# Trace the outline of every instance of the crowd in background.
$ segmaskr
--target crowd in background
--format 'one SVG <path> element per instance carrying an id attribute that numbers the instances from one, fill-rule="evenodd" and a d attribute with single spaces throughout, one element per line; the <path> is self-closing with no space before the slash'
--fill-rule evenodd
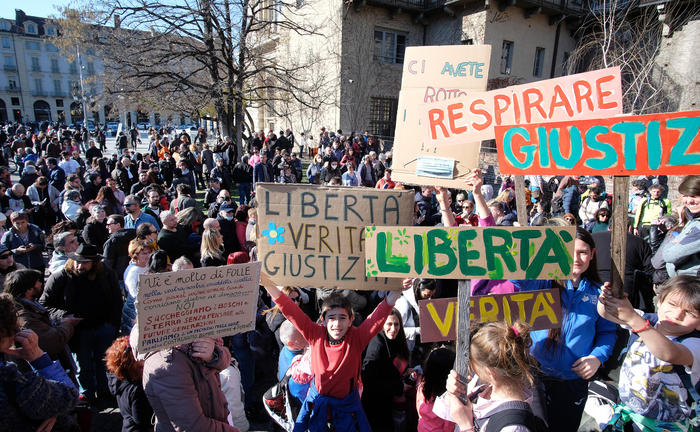
<path id="1" fill-rule="evenodd" d="M 421 343 L 418 300 L 456 296 L 457 280 L 418 279 L 404 281 L 405 292 L 390 299 L 386 292 L 265 286 L 259 298 L 255 330 L 222 339 L 205 338 L 144 356 L 136 351 L 138 275 L 257 260 L 255 186 L 259 181 L 389 189 L 413 188 L 392 180 L 390 147 L 369 134 L 320 131 L 317 137 L 285 131 L 253 132 L 240 147 L 229 137 L 212 137 L 201 127 L 196 133 L 151 127 L 145 139 L 134 126 L 117 134 L 114 149 L 108 149 L 104 131 L 73 130 L 55 125 L 7 125 L 0 128 L 0 232 L 0 276 L 6 293 L 0 299 L 3 344 L 1 366 L 5 414 L 10 429 L 89 430 L 89 407 L 116 398 L 126 430 L 179 430 L 248 430 L 249 422 L 271 417 L 281 425 L 308 409 L 307 398 L 329 384 L 318 362 L 324 347 L 311 340 L 316 322 L 327 323 L 329 311 L 344 310 L 346 319 L 359 328 L 355 350 L 360 371 L 349 371 L 347 392 L 332 397 L 340 400 L 361 387 L 360 409 L 373 431 L 469 431 L 472 408 L 443 395 L 461 395 L 465 378 L 449 375 L 455 356 L 453 344 Z M 516 196 L 514 179 L 503 175 L 496 184 L 485 184 L 480 170 L 473 171 L 462 190 L 415 186 L 415 225 L 490 226 L 568 224 L 577 226 L 572 281 L 471 281 L 472 295 L 558 288 L 567 325 L 559 331 L 530 331 L 526 327 L 497 325 L 475 328 L 472 348 L 479 374 L 494 395 L 530 401 L 552 431 L 577 430 L 590 380 L 620 366 L 613 352 L 625 346 L 626 335 L 613 319 L 603 319 L 595 306 L 603 283 L 610 278 L 610 228 L 613 204 L 601 177 L 525 177 L 525 196 Z M 681 183 L 678 203 L 667 199 L 664 177 L 633 178 L 627 210 L 629 227 L 625 289 L 634 308 L 653 313 L 657 286 L 688 276 L 696 279 L 700 264 L 700 176 L 689 176 Z M 487 418 L 504 407 L 476 405 L 473 412 Z M 288 393 L 285 401 L 261 391 L 271 387 Z M 506 364 L 497 348 L 510 351 L 517 363 Z M 516 201 L 525 200 L 526 218 L 518 218 Z M 535 402 L 522 396 L 535 387 Z M 17 166 L 17 180 L 12 179 L 11 166 Z M 315 430 L 313 409 L 308 427 Z M 7 384 L 22 391 L 7 391 Z"/>

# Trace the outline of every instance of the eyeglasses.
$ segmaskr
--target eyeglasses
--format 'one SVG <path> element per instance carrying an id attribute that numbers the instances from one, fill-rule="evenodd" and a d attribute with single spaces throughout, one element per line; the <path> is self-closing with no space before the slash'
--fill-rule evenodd
<path id="1" fill-rule="evenodd" d="M 128 203 L 124 203 L 124 206 L 128 206 L 134 205 L 138 204 L 134 202 L 130 202 Z"/>
<path id="2" fill-rule="evenodd" d="M 7 254 L 2 254 L 0 255 L 0 259 L 7 259 L 11 257 L 12 255 L 12 253 L 5 253 Z"/>
<path id="3" fill-rule="evenodd" d="M 149 231 L 150 234 L 158 234 L 158 231 Z"/>
<path id="4" fill-rule="evenodd" d="M 106 224 L 107 226 L 117 224 L 117 222 L 111 221 L 107 221 Z"/>

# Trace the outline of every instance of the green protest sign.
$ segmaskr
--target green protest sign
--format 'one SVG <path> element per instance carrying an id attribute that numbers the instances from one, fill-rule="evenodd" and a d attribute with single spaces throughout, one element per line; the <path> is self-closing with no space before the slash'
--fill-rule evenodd
<path id="1" fill-rule="evenodd" d="M 390 227 L 370 226 L 365 229 L 366 257 L 366 275 L 374 277 L 394 277 L 398 278 L 417 277 L 451 279 L 569 279 L 572 271 L 575 230 L 573 226 L 559 227 Z"/>

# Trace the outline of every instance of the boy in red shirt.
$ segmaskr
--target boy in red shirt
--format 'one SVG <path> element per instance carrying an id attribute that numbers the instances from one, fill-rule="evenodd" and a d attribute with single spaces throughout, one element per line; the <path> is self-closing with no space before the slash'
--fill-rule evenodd
<path id="1" fill-rule="evenodd" d="M 294 431 L 326 432 L 330 421 L 336 432 L 372 431 L 363 411 L 358 390 L 360 382 L 360 369 L 363 351 L 374 336 L 381 330 L 386 319 L 401 292 L 393 291 L 381 302 L 370 316 L 358 327 L 352 326 L 353 312 L 350 304 L 346 297 L 336 293 L 324 300 L 321 309 L 322 324 L 315 323 L 290 299 L 271 283 L 266 283 L 265 288 L 285 316 L 305 338 L 309 342 L 311 349 L 311 364 L 314 375 L 314 380 L 295 423 Z"/>

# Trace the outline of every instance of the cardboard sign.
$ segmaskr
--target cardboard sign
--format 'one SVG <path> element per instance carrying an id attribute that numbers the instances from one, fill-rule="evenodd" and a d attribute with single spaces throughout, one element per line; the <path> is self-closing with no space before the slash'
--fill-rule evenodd
<path id="1" fill-rule="evenodd" d="M 364 227 L 369 224 L 378 225 L 403 225 L 412 223 L 414 210 L 414 190 L 386 190 L 352 187 L 324 187 L 313 185 L 258 183 L 256 190 L 258 255 L 263 265 L 262 270 L 275 284 L 317 288 L 337 288 L 372 290 L 377 289 L 401 289 L 401 281 L 384 278 L 366 277 L 364 272 L 365 246 Z"/>
<path id="2" fill-rule="evenodd" d="M 575 227 L 384 227 L 372 226 L 366 228 L 366 272 L 368 276 L 407 278 L 415 277 L 449 279 L 569 279 L 572 271 Z"/>
<path id="3" fill-rule="evenodd" d="M 442 154 L 443 146 L 495 139 L 495 126 L 577 120 L 610 117 L 623 113 L 620 71 L 619 67 L 605 69 L 514 86 L 483 93 L 472 93 L 442 102 L 425 104 L 419 110 L 419 118 L 426 147 Z"/>
<path id="4" fill-rule="evenodd" d="M 166 273 L 144 274 L 139 276 L 139 290 L 136 304 L 139 330 L 138 349 L 142 354 L 190 342 L 201 337 L 223 337 L 254 329 L 258 295 L 261 263 L 252 261 L 251 263 L 193 269 Z"/>
<path id="5" fill-rule="evenodd" d="M 700 111 L 665 113 L 552 123 L 496 127 L 500 172 L 511 174 L 527 174 L 535 172 L 541 174 L 613 175 L 618 176 L 647 175 L 677 175 L 700 174 Z"/>
<path id="6" fill-rule="evenodd" d="M 470 297 L 469 314 L 469 319 L 484 322 L 505 322 L 509 325 L 517 321 L 527 323 L 534 330 L 557 328 L 561 327 L 562 313 L 558 288 L 548 290 L 524 291 L 513 293 Z M 418 302 L 420 322 L 421 342 L 434 342 L 455 340 L 457 323 L 459 315 L 457 298 L 422 300 Z"/>
<path id="7" fill-rule="evenodd" d="M 393 151 L 392 170 L 392 179 L 410 184 L 426 184 L 462 188 L 464 184 L 464 179 L 478 164 L 480 145 L 479 141 L 466 145 L 462 142 L 458 145 L 442 148 L 438 153 L 424 144 L 421 121 L 419 117 L 419 107 L 426 103 L 433 103 L 468 95 L 473 92 L 482 92 L 486 89 L 489 69 L 491 47 L 487 45 L 457 46 L 406 47 L 402 80 L 402 87 L 399 97 Z"/>

